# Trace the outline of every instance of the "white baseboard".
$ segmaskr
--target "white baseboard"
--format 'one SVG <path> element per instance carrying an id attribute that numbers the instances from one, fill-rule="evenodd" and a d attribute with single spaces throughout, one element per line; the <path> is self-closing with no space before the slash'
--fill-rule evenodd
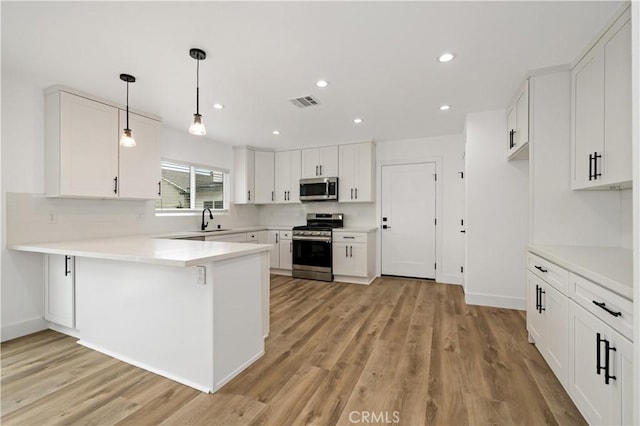
<path id="1" fill-rule="evenodd" d="M 526 298 L 518 298 L 485 294 L 471 293 L 466 292 L 465 295 L 465 302 L 469 305 L 476 305 L 510 309 L 521 310 L 526 310 Z"/>
<path id="2" fill-rule="evenodd" d="M 271 274 L 287 276 L 292 276 L 292 271 L 283 269 L 271 268 L 270 271 Z"/>
<path id="3" fill-rule="evenodd" d="M 1 341 L 3 342 L 27 335 L 44 330 L 49 329 L 49 323 L 41 317 L 37 317 L 28 320 L 6 325 L 2 325 L 1 332 Z"/>
<path id="4" fill-rule="evenodd" d="M 348 276 L 334 275 L 334 282 L 351 283 L 355 284 L 368 285 L 372 283 L 375 279 L 377 277 L 356 277 Z"/>
<path id="5" fill-rule="evenodd" d="M 437 274 L 436 278 L 436 282 L 440 283 L 449 284 L 462 285 L 463 283 L 463 278 L 462 274 L 447 274 L 443 273 L 441 274 Z"/>
<path id="6" fill-rule="evenodd" d="M 265 350 L 261 350 L 260 352 L 246 362 L 244 363 L 224 378 L 214 384 L 214 388 L 212 391 L 212 393 L 218 390 L 226 384 L 251 365 L 265 354 Z"/>
<path id="7" fill-rule="evenodd" d="M 130 358 L 122 355 L 113 351 L 107 350 L 83 340 L 79 340 L 77 343 L 91 349 L 134 366 L 145 370 L 193 388 L 203 392 L 209 393 L 214 392 L 214 389 L 210 386 L 203 385 L 181 377 L 168 373 L 167 372 Z"/>
<path id="8" fill-rule="evenodd" d="M 58 324 L 53 323 L 49 323 L 49 328 L 60 333 L 79 339 L 81 338 L 79 330 L 63 326 Z"/>

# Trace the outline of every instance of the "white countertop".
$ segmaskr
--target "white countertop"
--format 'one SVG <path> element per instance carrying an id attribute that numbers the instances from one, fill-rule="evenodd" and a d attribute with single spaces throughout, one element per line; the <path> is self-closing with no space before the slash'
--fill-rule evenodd
<path id="1" fill-rule="evenodd" d="M 270 230 L 291 230 L 293 226 L 255 226 L 251 227 L 242 227 L 230 229 L 223 228 L 223 230 L 217 230 L 213 228 L 205 232 L 201 231 L 187 231 L 167 233 L 154 235 L 155 238 L 165 238 L 174 239 L 206 236 L 223 235 Z"/>
<path id="2" fill-rule="evenodd" d="M 572 272 L 598 284 L 630 300 L 633 300 L 633 250 L 614 247 L 589 247 L 534 245 L 529 247 L 529 251 L 538 255 Z"/>
<path id="3" fill-rule="evenodd" d="M 7 247 L 14 250 L 114 260 L 185 267 L 198 265 L 271 250 L 272 244 L 253 244 L 226 242 L 193 241 L 187 240 L 154 238 L 150 236 L 137 236 L 135 237 L 125 237 L 58 242 L 18 244 Z"/>
<path id="4" fill-rule="evenodd" d="M 367 233 L 375 231 L 379 228 L 377 227 L 345 227 L 343 228 L 335 228 L 334 231 L 337 232 L 358 232 Z"/>

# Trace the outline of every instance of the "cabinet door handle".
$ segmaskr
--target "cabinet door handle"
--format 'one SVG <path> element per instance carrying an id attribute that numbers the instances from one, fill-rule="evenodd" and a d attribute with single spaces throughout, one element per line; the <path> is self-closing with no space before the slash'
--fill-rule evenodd
<path id="1" fill-rule="evenodd" d="M 323 173 L 322 170 L 322 165 L 319 165 L 319 174 L 321 177 Z"/>
<path id="2" fill-rule="evenodd" d="M 280 233 L 276 233 L 275 236 L 275 243 L 278 244 L 279 234 Z"/>
<path id="3" fill-rule="evenodd" d="M 161 181 L 158 181 L 158 195 L 161 196 Z"/>
<path id="4" fill-rule="evenodd" d="M 593 178 L 593 169 L 592 171 L 593 165 L 593 155 L 591 154 L 589 154 L 589 180 L 590 182 Z"/>
<path id="5" fill-rule="evenodd" d="M 117 194 L 118 190 L 118 179 L 117 175 L 114 179 L 114 193 Z"/>
<path id="6" fill-rule="evenodd" d="M 252 200 L 251 199 L 251 194 L 249 189 L 248 194 L 248 201 Z"/>
<path id="7" fill-rule="evenodd" d="M 355 239 L 355 237 L 353 236 L 344 236 L 341 238 L 346 239 Z"/>
<path id="8" fill-rule="evenodd" d="M 69 269 L 69 260 L 71 259 L 70 256 L 66 256 L 65 254 L 65 276 L 67 276 L 72 272 Z"/>
<path id="9" fill-rule="evenodd" d="M 353 196 L 353 188 L 351 188 L 351 199 L 355 198 Z"/>
<path id="10" fill-rule="evenodd" d="M 318 176 L 318 165 L 316 165 L 315 170 L 315 175 Z"/>
<path id="11" fill-rule="evenodd" d="M 348 257 L 348 246 L 345 245 L 345 257 Z"/>
<path id="12" fill-rule="evenodd" d="M 358 199 L 358 188 L 355 188 L 355 199 Z"/>
<path id="13" fill-rule="evenodd" d="M 272 195 L 271 199 L 272 197 L 272 203 L 274 200 L 274 191 L 270 191 L 272 192 L 271 196 Z"/>
<path id="14" fill-rule="evenodd" d="M 610 351 L 612 351 L 617 352 L 616 348 L 611 346 L 609 341 L 605 339 L 604 341 L 605 343 L 605 384 L 609 385 L 609 380 L 611 379 L 616 380 L 616 376 L 612 375 L 610 375 Z"/>
<path id="15" fill-rule="evenodd" d="M 594 152 L 593 157 L 593 179 L 596 180 L 601 176 L 601 173 L 598 173 L 598 159 L 602 157 L 601 155 L 600 155 L 596 152 Z"/>
<path id="16" fill-rule="evenodd" d="M 541 266 L 537 266 L 537 265 L 534 267 L 544 273 L 546 273 L 549 271 Z"/>
<path id="17" fill-rule="evenodd" d="M 597 346 L 596 349 L 596 375 L 600 375 L 601 370 L 605 369 L 601 366 L 601 354 L 600 350 L 601 348 L 601 344 L 604 340 L 605 339 L 601 339 L 601 334 L 597 332 L 596 337 Z"/>
<path id="18" fill-rule="evenodd" d="M 597 306 L 601 308 L 613 316 L 616 317 L 622 316 L 622 313 L 620 312 L 613 311 L 606 307 L 606 303 L 604 302 L 598 302 L 594 300 L 592 302 Z"/>
<path id="19" fill-rule="evenodd" d="M 540 295 L 539 291 L 540 289 L 538 285 L 536 285 L 536 309 L 539 313 L 540 301 Z"/>
<path id="20" fill-rule="evenodd" d="M 350 257 L 353 257 L 353 248 L 354 247 L 350 246 Z"/>
<path id="21" fill-rule="evenodd" d="M 511 129 L 509 133 L 510 140 L 509 145 L 510 149 L 512 149 L 513 148 L 515 144 L 514 143 L 514 138 L 515 130 L 513 129 Z"/>
<path id="22" fill-rule="evenodd" d="M 544 310 L 545 312 L 545 307 L 543 306 L 543 302 L 542 295 L 547 293 L 543 290 L 541 286 L 540 288 L 540 302 L 539 311 L 540 315 Z"/>

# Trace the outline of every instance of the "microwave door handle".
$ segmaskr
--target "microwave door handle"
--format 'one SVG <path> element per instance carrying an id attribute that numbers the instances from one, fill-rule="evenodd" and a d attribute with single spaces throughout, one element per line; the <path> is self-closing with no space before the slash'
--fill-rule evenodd
<path id="1" fill-rule="evenodd" d="M 325 182 L 326 186 L 326 192 L 325 190 L 326 197 L 329 197 L 330 193 L 329 194 L 330 189 L 328 188 L 330 188 L 330 184 L 328 180 Z"/>

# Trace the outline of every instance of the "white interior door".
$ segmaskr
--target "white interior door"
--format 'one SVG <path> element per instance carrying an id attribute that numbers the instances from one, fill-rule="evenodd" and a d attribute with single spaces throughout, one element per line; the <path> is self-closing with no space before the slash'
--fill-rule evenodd
<path id="1" fill-rule="evenodd" d="M 435 229 L 436 207 L 435 163 L 411 164 L 382 166 L 381 204 L 382 208 L 382 233 L 381 274 L 390 275 L 435 279 L 436 234 Z"/>

